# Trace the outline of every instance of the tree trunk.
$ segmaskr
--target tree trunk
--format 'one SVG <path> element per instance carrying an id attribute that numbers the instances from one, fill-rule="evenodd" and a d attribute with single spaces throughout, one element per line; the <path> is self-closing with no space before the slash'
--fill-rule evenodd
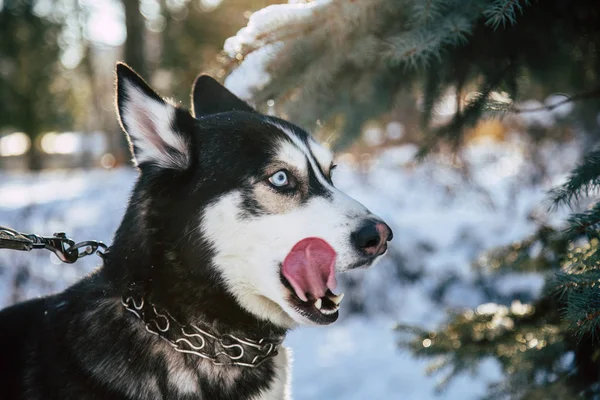
<path id="1" fill-rule="evenodd" d="M 27 163 L 29 171 L 39 171 L 43 169 L 43 158 L 44 154 L 43 153 L 36 144 L 36 137 L 31 134 L 27 134 L 31 139 L 31 146 L 27 154 Z"/>
<path id="2" fill-rule="evenodd" d="M 139 9 L 139 0 L 123 0 L 125 12 L 125 17 L 127 38 L 125 43 L 124 58 L 126 63 L 144 77 L 148 79 L 148 73 L 145 54 L 145 20 Z"/>

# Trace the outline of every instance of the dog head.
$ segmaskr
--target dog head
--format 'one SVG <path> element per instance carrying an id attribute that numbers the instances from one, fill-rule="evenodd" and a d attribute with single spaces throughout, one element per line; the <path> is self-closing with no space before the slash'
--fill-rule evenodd
<path id="1" fill-rule="evenodd" d="M 140 171 L 140 178 L 123 224 L 134 225 L 129 231 L 150 247 L 161 250 L 161 257 L 174 261 L 149 278 L 156 286 L 176 275 L 178 280 L 174 285 L 187 291 L 207 289 L 206 280 L 213 280 L 246 313 L 286 328 L 299 323 L 326 324 L 336 321 L 342 295 L 336 295 L 336 274 L 360 267 L 370 266 L 386 252 L 392 232 L 386 224 L 362 205 L 335 188 L 332 177 L 335 166 L 332 153 L 313 139 L 307 132 L 284 120 L 260 114 L 208 76 L 200 76 L 195 82 L 192 95 L 193 114 L 164 100 L 123 63 L 117 66 L 117 104 L 120 121 L 129 139 L 135 163 Z"/>

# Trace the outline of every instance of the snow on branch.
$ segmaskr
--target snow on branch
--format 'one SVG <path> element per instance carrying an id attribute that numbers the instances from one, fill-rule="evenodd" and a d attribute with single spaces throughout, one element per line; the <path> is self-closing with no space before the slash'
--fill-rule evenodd
<path id="1" fill-rule="evenodd" d="M 252 95 L 266 86 L 270 82 L 271 77 L 267 70 L 268 65 L 276 59 L 285 43 L 309 34 L 311 30 L 318 28 L 321 24 L 315 24 L 323 19 L 324 10 L 333 4 L 335 0 L 318 0 L 310 3 L 284 4 L 271 5 L 252 14 L 246 27 L 242 28 L 236 35 L 227 39 L 224 45 L 224 50 L 233 62 L 237 61 L 242 63 L 226 78 L 225 85 L 237 95 L 246 100 L 252 100 Z"/>

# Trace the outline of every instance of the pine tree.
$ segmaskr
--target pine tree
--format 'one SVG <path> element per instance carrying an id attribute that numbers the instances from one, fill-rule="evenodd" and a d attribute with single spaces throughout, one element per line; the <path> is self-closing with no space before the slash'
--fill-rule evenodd
<path id="1" fill-rule="evenodd" d="M 315 128 L 317 120 L 323 125 L 333 124 L 336 131 L 345 133 L 338 140 L 338 147 L 348 143 L 359 134 L 364 123 L 392 111 L 401 97 L 417 91 L 423 94 L 421 120 L 428 135 L 423 147 L 435 146 L 440 138 L 459 145 L 466 129 L 475 125 L 483 116 L 499 112 L 519 112 L 517 101 L 527 96 L 543 96 L 558 91 L 570 94 L 573 100 L 581 100 L 578 117 L 588 129 L 594 126 L 600 88 L 598 80 L 600 61 L 597 45 L 600 41 L 600 12 L 594 0 L 573 1 L 564 0 L 359 0 L 350 2 L 343 0 L 317 0 L 312 2 L 271 6 L 252 15 L 247 26 L 225 44 L 227 58 L 222 71 L 230 74 L 226 82 L 238 94 L 260 106 L 274 105 L 274 111 L 306 127 Z M 435 105 L 449 90 L 454 89 L 461 100 L 457 112 L 446 125 L 434 127 L 431 123 Z M 507 93 L 504 101 L 493 100 L 494 91 Z"/>
<path id="2" fill-rule="evenodd" d="M 591 202 L 589 209 L 580 213 L 574 213 L 569 217 L 566 229 L 558 230 L 544 226 L 533 236 L 521 242 L 492 251 L 483 258 L 480 266 L 496 274 L 507 271 L 545 273 L 547 277 L 543 297 L 529 304 L 515 302 L 511 305 L 486 304 L 451 316 L 448 324 L 438 331 L 426 331 L 410 326 L 398 326 L 399 331 L 415 335 L 401 343 L 419 357 L 442 358 L 429 371 L 450 370 L 442 381 L 442 385 L 458 374 L 475 368 L 485 358 L 492 357 L 498 360 L 506 376 L 506 380 L 491 387 L 489 398 L 545 399 L 594 398 L 600 396 L 600 244 L 600 205 L 594 197 L 600 187 L 600 151 L 592 151 L 572 173 L 565 184 L 550 193 L 556 206 L 567 205 L 573 206 L 582 202 Z"/>

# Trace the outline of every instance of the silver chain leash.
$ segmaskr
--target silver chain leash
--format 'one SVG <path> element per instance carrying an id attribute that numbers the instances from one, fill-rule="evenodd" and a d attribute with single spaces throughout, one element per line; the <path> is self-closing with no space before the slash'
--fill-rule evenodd
<path id="1" fill-rule="evenodd" d="M 62 262 L 69 263 L 74 263 L 80 258 L 90 255 L 96 254 L 103 258 L 108 246 L 99 241 L 86 241 L 78 243 L 67 237 L 65 233 L 56 233 L 52 236 L 41 236 L 33 234 L 27 234 L 21 233 L 9 228 L 0 226 L 0 249 L 7 249 L 23 251 L 30 251 L 36 249 L 44 249 L 52 251 Z"/>

